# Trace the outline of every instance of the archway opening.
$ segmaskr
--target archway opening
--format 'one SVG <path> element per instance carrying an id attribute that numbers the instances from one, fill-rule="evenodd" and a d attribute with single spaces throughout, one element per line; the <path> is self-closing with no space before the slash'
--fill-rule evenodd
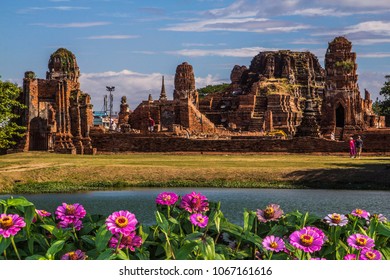
<path id="1" fill-rule="evenodd" d="M 30 125 L 30 129 L 29 150 L 34 151 L 47 151 L 48 149 L 48 140 L 47 125 L 47 121 L 48 120 L 38 117 L 31 119 Z"/>
<path id="2" fill-rule="evenodd" d="M 344 107 L 340 104 L 339 104 L 336 109 L 336 127 L 344 127 L 345 123 L 345 112 Z"/>

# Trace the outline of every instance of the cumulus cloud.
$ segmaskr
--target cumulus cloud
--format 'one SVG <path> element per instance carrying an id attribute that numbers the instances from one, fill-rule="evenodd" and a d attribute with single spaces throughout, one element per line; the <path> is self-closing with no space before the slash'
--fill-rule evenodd
<path id="1" fill-rule="evenodd" d="M 134 110 L 142 101 L 148 99 L 149 94 L 152 94 L 153 99 L 157 100 L 160 96 L 162 77 L 164 74 L 166 92 L 169 99 L 173 99 L 174 79 L 174 75 L 168 75 L 161 73 L 140 73 L 125 69 L 121 71 L 111 71 L 96 73 L 82 73 L 80 79 L 81 89 L 91 95 L 91 101 L 94 106 L 93 110 L 100 111 L 103 107 L 104 95 L 110 94 L 106 90 L 106 86 L 115 86 L 115 91 L 113 92 L 114 100 L 113 108 L 115 112 L 119 111 L 120 101 L 122 96 L 126 96 L 130 109 Z M 209 85 L 216 84 L 223 82 L 218 76 L 209 75 L 205 77 L 196 77 L 196 87 L 199 88 Z"/>
<path id="2" fill-rule="evenodd" d="M 381 88 L 382 88 L 385 81 L 385 78 L 384 78 L 387 73 L 365 71 L 364 71 L 360 73 L 359 74 L 359 87 L 361 90 L 362 94 L 364 93 L 364 89 L 367 89 L 371 94 L 371 99 L 374 101 L 377 97 L 380 98 L 380 97 L 379 93 Z"/>

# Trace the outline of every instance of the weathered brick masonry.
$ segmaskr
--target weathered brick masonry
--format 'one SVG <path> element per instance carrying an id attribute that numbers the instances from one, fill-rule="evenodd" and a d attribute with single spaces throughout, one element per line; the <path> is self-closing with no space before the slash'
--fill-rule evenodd
<path id="1" fill-rule="evenodd" d="M 188 139 L 180 137 L 173 137 L 145 134 L 107 133 L 103 134 L 91 133 L 92 145 L 97 148 L 99 152 L 240 152 L 269 153 L 274 152 L 297 153 L 348 153 L 348 143 L 343 141 L 332 141 L 327 139 L 313 138 L 295 138 L 291 140 L 284 140 L 266 139 L 258 137 L 237 137 L 230 139 L 221 139 L 217 140 L 205 139 Z M 363 152 L 369 153 L 386 154 L 390 154 L 390 130 L 386 130 L 382 133 L 372 133 L 368 132 L 363 135 L 364 143 Z"/>

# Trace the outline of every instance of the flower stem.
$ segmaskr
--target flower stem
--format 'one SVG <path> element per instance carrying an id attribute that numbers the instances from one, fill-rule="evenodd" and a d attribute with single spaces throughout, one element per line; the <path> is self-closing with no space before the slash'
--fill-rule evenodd
<path id="1" fill-rule="evenodd" d="M 17 249 L 16 245 L 14 241 L 14 236 L 11 236 L 11 242 L 15 252 L 19 260 L 21 260 L 20 256 Z"/>
<path id="2" fill-rule="evenodd" d="M 121 243 L 121 242 L 123 235 L 124 234 L 120 233 L 120 238 L 119 236 L 118 242 L 116 247 L 115 252 L 118 253 L 118 249 Z"/>

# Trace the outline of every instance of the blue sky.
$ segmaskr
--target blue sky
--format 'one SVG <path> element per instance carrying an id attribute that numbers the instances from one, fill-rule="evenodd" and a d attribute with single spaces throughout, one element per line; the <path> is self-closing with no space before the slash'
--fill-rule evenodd
<path id="1" fill-rule="evenodd" d="M 142 100 L 146 100 L 149 92 L 156 100 L 159 96 L 162 74 L 165 78 L 168 97 L 172 98 L 174 72 L 177 65 L 185 61 L 193 65 L 198 87 L 223 82 L 229 82 L 231 69 L 237 64 L 249 66 L 252 59 L 259 51 L 285 49 L 314 52 L 322 65 L 328 42 L 338 35 L 346 36 L 353 44 L 353 50 L 357 53 L 360 90 L 368 89 L 375 100 L 384 81 L 384 75 L 390 74 L 390 0 L 272 0 L 167 0 L 163 1 L 87 0 L 2 0 L 0 15 L 0 73 L 2 79 L 20 83 L 26 70 L 33 70 L 39 78 L 45 78 L 49 56 L 58 48 L 64 47 L 75 53 L 81 72 L 81 88 L 91 95 L 95 110 L 100 110 L 106 86 L 115 86 L 114 99 L 116 103 L 114 109 L 118 110 L 120 97 L 125 94 L 132 110 Z"/>

